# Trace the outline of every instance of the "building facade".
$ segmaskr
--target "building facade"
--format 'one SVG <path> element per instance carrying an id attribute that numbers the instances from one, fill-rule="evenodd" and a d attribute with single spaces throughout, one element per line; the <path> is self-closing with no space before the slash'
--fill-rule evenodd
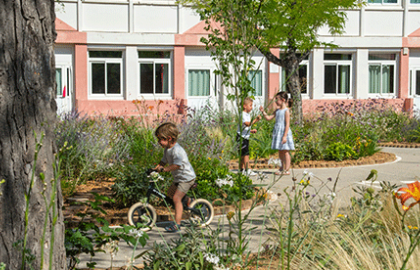
<path id="1" fill-rule="evenodd" d="M 183 113 L 181 104 L 198 109 L 206 104 L 226 107 L 231 106 L 225 97 L 229 90 L 221 86 L 220 80 L 213 72 L 217 66 L 199 39 L 206 35 L 204 24 L 191 9 L 178 5 L 172 0 L 63 0 L 56 4 L 56 23 L 57 37 L 55 50 L 56 56 L 57 102 L 60 114 L 75 109 L 89 115 L 134 116 L 143 111 L 158 113 L 168 109 L 170 113 Z M 363 8 L 348 11 L 344 35 L 331 36 L 326 29 L 319 29 L 320 40 L 337 44 L 339 49 L 316 48 L 302 63 L 299 71 L 302 83 L 303 103 L 304 112 L 313 111 L 321 104 L 359 100 L 377 99 L 408 111 L 420 106 L 420 0 L 369 0 Z M 253 74 L 252 83 L 257 92 L 256 104 L 262 104 L 284 88 L 285 77 L 282 68 L 269 62 L 257 52 L 253 57 L 259 67 Z M 272 49 L 275 54 L 282 53 L 277 49 Z"/>

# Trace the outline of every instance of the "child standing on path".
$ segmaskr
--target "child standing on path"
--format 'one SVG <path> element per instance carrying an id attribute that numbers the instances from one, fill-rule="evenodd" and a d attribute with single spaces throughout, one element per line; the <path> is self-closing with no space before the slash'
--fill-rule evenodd
<path id="1" fill-rule="evenodd" d="M 271 148 L 274 149 L 279 150 L 279 158 L 281 161 L 281 166 L 279 170 L 274 174 L 279 175 L 290 175 L 291 157 L 289 151 L 295 149 L 293 139 L 292 133 L 290 129 L 290 113 L 288 109 L 292 104 L 292 100 L 289 100 L 286 92 L 280 92 L 275 95 L 275 102 L 278 107 L 273 115 L 268 115 L 264 109 L 262 105 L 259 110 L 262 112 L 265 119 L 269 121 L 275 118 L 275 123 L 272 135 L 272 144 Z"/>
<path id="2" fill-rule="evenodd" d="M 187 200 L 188 206 L 191 201 L 191 199 L 185 195 L 195 182 L 196 175 L 185 151 L 177 142 L 177 140 L 179 133 L 175 124 L 169 122 L 160 125 L 155 132 L 158 142 L 164 149 L 164 154 L 159 164 L 154 169 L 158 171 L 171 172 L 174 180 L 168 191 L 168 197 L 172 198 L 175 210 L 175 224 L 172 225 L 165 228 L 166 231 L 171 232 L 176 232 L 180 230 L 183 209 L 182 200 Z"/>
<path id="3" fill-rule="evenodd" d="M 252 111 L 253 105 L 253 101 L 250 97 L 246 97 L 243 102 L 242 123 L 242 127 L 238 125 L 237 136 L 237 140 L 239 143 L 242 141 L 240 152 L 241 158 L 240 166 L 240 170 L 242 170 L 242 173 L 252 177 L 257 174 L 249 168 L 249 143 L 250 133 L 255 133 L 258 131 L 255 129 L 251 129 L 251 126 L 261 119 L 260 115 L 251 122 L 251 116 L 250 112 Z"/>

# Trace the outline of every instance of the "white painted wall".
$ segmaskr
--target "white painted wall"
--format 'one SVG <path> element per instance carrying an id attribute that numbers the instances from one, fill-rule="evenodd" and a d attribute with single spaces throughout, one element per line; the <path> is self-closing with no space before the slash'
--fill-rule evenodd
<path id="1" fill-rule="evenodd" d="M 402 36 L 403 32 L 403 11 L 368 11 L 367 9 L 365 16 L 365 22 L 364 26 L 365 36 Z"/>
<path id="2" fill-rule="evenodd" d="M 178 29 L 178 6 L 161 6 L 139 5 L 134 5 L 134 32 L 151 33 L 177 33 Z"/>
<path id="3" fill-rule="evenodd" d="M 59 2 L 61 3 L 56 3 L 55 8 L 56 16 L 64 22 L 75 29 L 78 29 L 78 24 L 77 26 L 78 21 L 77 16 L 77 3 L 75 2 Z"/>
<path id="4" fill-rule="evenodd" d="M 129 32 L 129 22 L 128 18 L 129 12 L 129 4 L 107 4 L 87 3 L 83 3 L 82 8 L 82 25 L 82 31 L 93 31 L 116 32 Z"/>

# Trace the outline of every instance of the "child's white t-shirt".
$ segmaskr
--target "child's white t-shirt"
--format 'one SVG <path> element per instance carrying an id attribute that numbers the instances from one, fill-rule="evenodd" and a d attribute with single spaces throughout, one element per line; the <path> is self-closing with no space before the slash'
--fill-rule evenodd
<path id="1" fill-rule="evenodd" d="M 241 135 L 243 139 L 249 139 L 250 137 L 250 133 L 251 127 L 244 124 L 246 122 L 251 122 L 251 114 L 244 111 L 242 113 L 242 131 L 241 133 L 241 128 L 239 125 L 238 128 L 237 133 Z"/>
<path id="2" fill-rule="evenodd" d="M 191 181 L 197 177 L 192 166 L 189 161 L 187 154 L 183 148 L 177 143 L 171 148 L 165 148 L 163 156 L 161 161 L 166 164 L 170 165 L 174 164 L 180 166 L 180 168 L 176 170 L 171 172 L 175 182 L 187 182 Z"/>

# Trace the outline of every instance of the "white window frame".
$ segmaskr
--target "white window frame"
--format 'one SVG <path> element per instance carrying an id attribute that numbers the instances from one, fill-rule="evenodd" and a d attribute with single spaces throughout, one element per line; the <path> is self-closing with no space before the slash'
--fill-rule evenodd
<path id="1" fill-rule="evenodd" d="M 189 67 L 186 71 L 186 77 L 187 87 L 186 89 L 188 98 L 197 99 L 202 99 L 207 97 L 213 97 L 214 95 L 214 89 L 216 84 L 215 79 L 216 77 L 213 72 L 215 71 L 210 68 L 204 67 Z M 189 91 L 190 87 L 189 78 L 190 71 L 208 71 L 209 73 L 209 95 L 207 96 L 196 96 L 190 95 Z"/>
<path id="2" fill-rule="evenodd" d="M 323 95 L 326 97 L 351 97 L 353 94 L 353 65 L 354 53 L 341 52 L 331 53 L 333 54 L 340 54 L 351 55 L 351 59 L 349 60 L 323 60 L 324 75 L 323 79 L 324 83 Z M 337 73 L 335 78 L 336 82 L 336 86 L 335 93 L 326 93 L 325 90 L 325 70 L 326 66 L 336 66 Z M 339 66 L 350 66 L 349 75 L 350 76 L 349 81 L 349 93 L 338 93 L 339 86 L 340 86 L 338 81 L 339 77 L 338 74 L 339 70 Z M 324 53 L 324 59 L 326 54 L 330 54 L 328 53 Z"/>
<path id="3" fill-rule="evenodd" d="M 255 97 L 262 98 L 266 95 L 264 95 L 265 91 L 265 82 L 264 84 L 265 73 L 263 69 L 255 69 L 257 70 L 252 70 L 250 71 L 259 72 L 260 70 L 261 74 L 261 95 L 255 95 Z"/>
<path id="4" fill-rule="evenodd" d="M 369 0 L 366 1 L 368 5 L 377 6 L 396 6 L 401 4 L 400 1 L 402 0 L 397 0 L 397 2 L 395 3 L 384 3 L 384 0 L 381 1 L 381 3 L 370 3 Z"/>
<path id="5" fill-rule="evenodd" d="M 159 51 L 170 52 L 170 58 L 138 58 L 138 70 L 137 75 L 138 73 L 138 83 L 139 83 L 137 91 L 138 95 L 146 99 L 157 99 L 155 98 L 164 99 L 170 99 L 172 96 L 172 63 L 173 55 L 172 51 L 164 50 L 152 50 L 158 52 Z M 168 93 L 155 93 L 156 85 L 155 78 L 153 77 L 153 93 L 141 93 L 141 64 L 153 64 L 153 74 L 155 74 L 155 64 L 167 64 L 168 68 Z M 147 51 L 145 50 L 137 50 L 140 51 Z"/>
<path id="6" fill-rule="evenodd" d="M 395 60 L 368 60 L 368 72 L 369 72 L 370 66 L 373 65 L 378 65 L 378 63 L 381 67 L 381 92 L 379 93 L 370 93 L 370 75 L 369 73 L 368 87 L 368 93 L 369 97 L 383 97 L 392 98 L 397 96 L 398 87 L 398 80 L 399 80 L 397 76 L 398 72 L 398 65 L 397 67 L 398 59 L 398 53 L 391 52 L 387 52 L 381 53 L 373 51 L 369 53 L 378 54 L 395 54 Z M 382 93 L 382 66 L 386 66 L 384 65 L 393 65 L 394 67 L 394 72 L 393 76 L 394 80 L 393 85 L 393 93 Z"/>
<path id="7" fill-rule="evenodd" d="M 124 72 L 123 65 L 124 51 L 116 50 L 115 51 L 123 52 L 121 58 L 114 58 L 102 57 L 104 58 L 96 57 L 90 57 L 89 52 L 94 51 L 104 51 L 102 50 L 98 50 L 92 49 L 88 51 L 88 58 L 89 68 L 88 70 L 89 96 L 90 99 L 123 99 L 124 95 Z M 107 64 L 120 64 L 120 80 L 121 90 L 119 94 L 111 94 L 107 93 L 107 83 L 106 68 Z M 92 84 L 92 65 L 97 63 L 105 64 L 105 93 L 101 94 L 97 93 L 93 93 Z"/>
<path id="8" fill-rule="evenodd" d="M 419 72 L 420 72 L 420 67 L 417 67 L 415 68 L 410 69 L 409 74 L 410 74 L 410 78 L 409 87 L 410 87 L 409 92 L 409 96 L 412 97 L 420 97 L 420 90 L 418 95 L 416 92 L 416 84 L 419 83 L 420 86 L 420 82 L 418 82 L 417 81 L 416 73 Z"/>

